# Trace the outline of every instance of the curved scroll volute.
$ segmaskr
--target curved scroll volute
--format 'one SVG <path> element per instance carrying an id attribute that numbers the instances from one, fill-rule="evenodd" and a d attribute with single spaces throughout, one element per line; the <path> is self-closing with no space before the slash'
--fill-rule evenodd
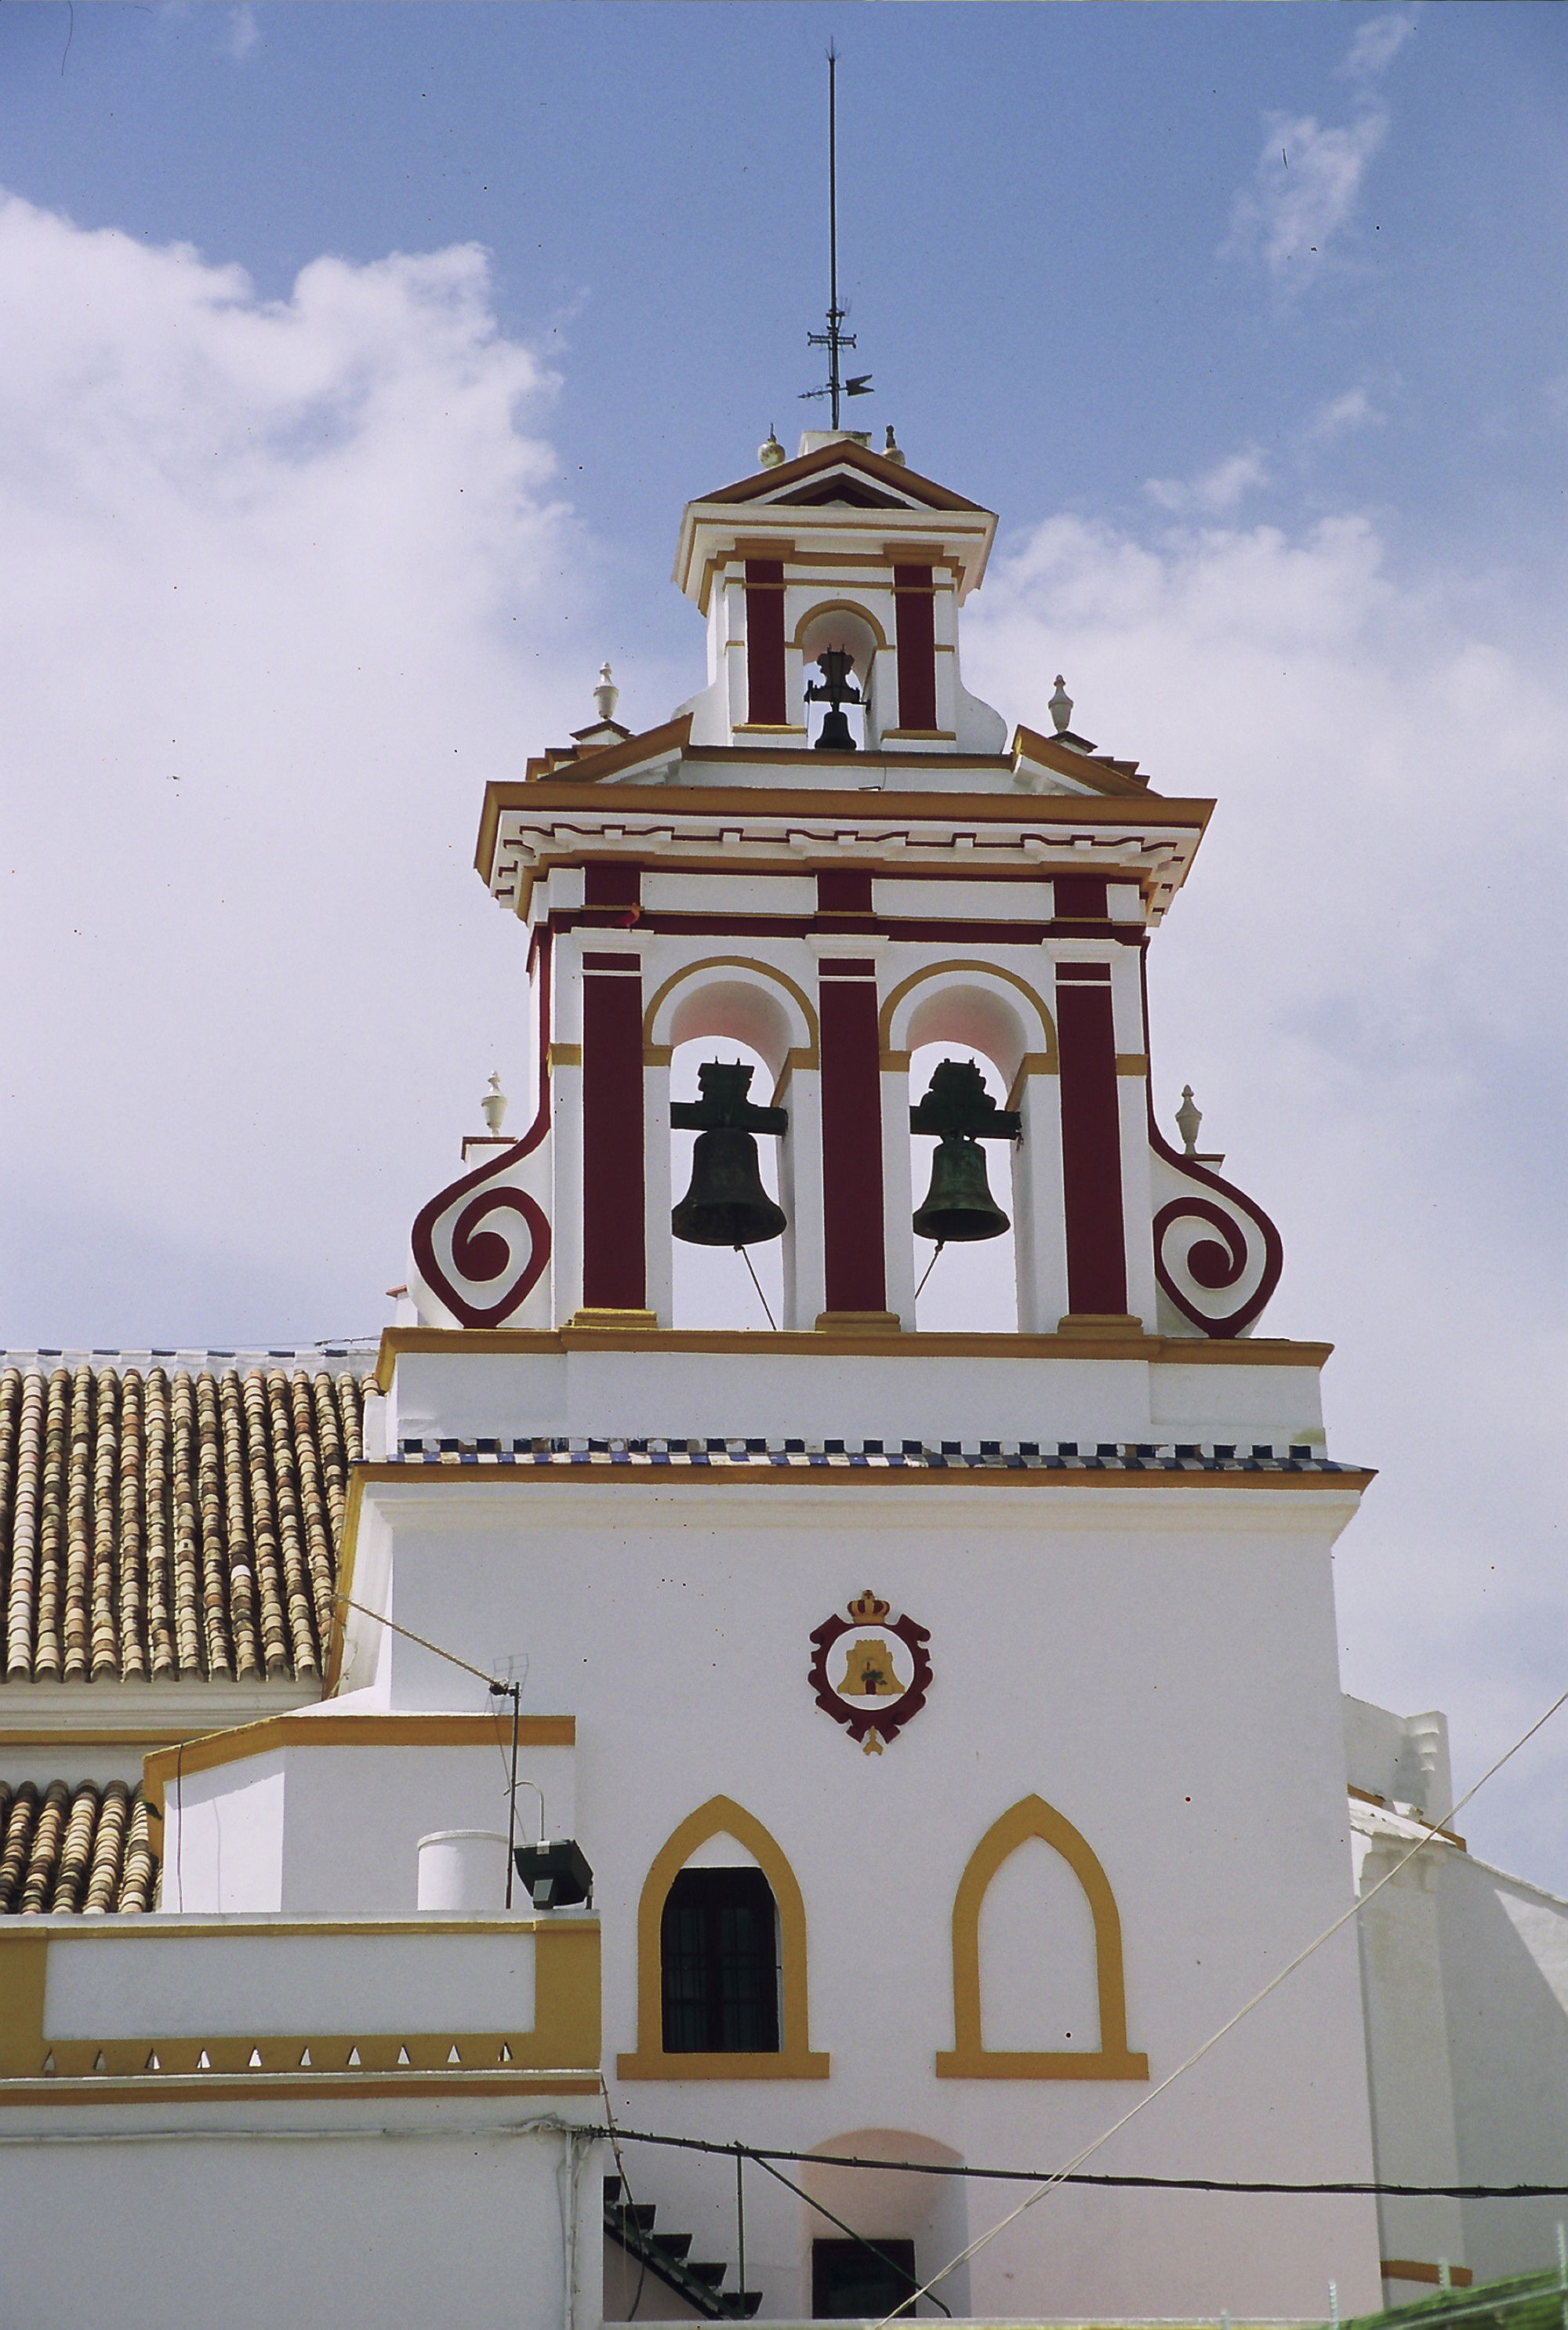
<path id="1" fill-rule="evenodd" d="M 1153 1262 L 1166 1331 L 1181 1334 L 1196 1331 L 1217 1339 L 1234 1338 L 1249 1331 L 1272 1295 L 1283 1265 L 1282 1244 L 1274 1224 L 1250 1198 L 1207 1167 L 1172 1150 L 1150 1119 Z"/>
<path id="2" fill-rule="evenodd" d="M 416 1217 L 412 1231 L 410 1289 L 422 1321 L 432 1325 L 468 1329 L 551 1325 L 550 1223 L 545 1208 L 551 1190 L 548 1144 L 527 1134 L 490 1160 L 465 1174 L 428 1202 Z"/>

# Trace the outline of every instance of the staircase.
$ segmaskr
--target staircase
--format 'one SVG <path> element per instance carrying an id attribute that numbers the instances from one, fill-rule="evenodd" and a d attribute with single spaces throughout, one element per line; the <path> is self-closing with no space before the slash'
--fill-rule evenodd
<path id="1" fill-rule="evenodd" d="M 656 2233 L 656 2207 L 648 2203 L 634 2203 L 625 2197 L 620 2178 L 612 2175 L 604 2179 L 604 2230 L 623 2249 L 686 2302 L 702 2319 L 743 2321 L 756 2315 L 761 2300 L 760 2291 L 723 2292 L 722 2285 L 729 2269 L 723 2263 L 691 2262 L 688 2256 L 692 2237 L 689 2233 Z"/>

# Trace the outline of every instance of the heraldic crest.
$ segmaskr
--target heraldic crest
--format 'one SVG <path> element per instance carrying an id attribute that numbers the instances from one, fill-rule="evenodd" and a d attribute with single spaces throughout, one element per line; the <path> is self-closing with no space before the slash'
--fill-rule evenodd
<path id="1" fill-rule="evenodd" d="M 832 1615 L 810 1634 L 814 1653 L 808 1674 L 818 1706 L 844 1726 L 866 1754 L 879 1753 L 921 1709 L 933 1677 L 927 1648 L 930 1632 L 907 1615 L 893 1619 L 890 1605 L 867 1588 L 845 1605 L 847 1615 Z"/>

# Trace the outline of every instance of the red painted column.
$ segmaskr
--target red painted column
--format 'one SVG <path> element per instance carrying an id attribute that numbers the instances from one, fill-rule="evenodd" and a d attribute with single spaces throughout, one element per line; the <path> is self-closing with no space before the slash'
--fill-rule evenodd
<path id="1" fill-rule="evenodd" d="M 642 1310 L 646 1303 L 642 987 L 639 958 L 632 953 L 584 952 L 582 1010 L 583 1305 L 587 1309 Z"/>
<path id="2" fill-rule="evenodd" d="M 784 573 L 781 560 L 747 560 L 745 569 L 747 724 L 782 726 L 788 724 L 784 621 Z"/>
<path id="3" fill-rule="evenodd" d="M 931 567 L 897 564 L 894 568 L 898 725 L 901 730 L 931 731 L 937 726 L 933 575 Z"/>
<path id="4" fill-rule="evenodd" d="M 1056 990 L 1069 1309 L 1072 1313 L 1127 1314 L 1127 1290 L 1119 1099 L 1110 967 L 1097 964 L 1060 964 L 1057 971 Z"/>
<path id="5" fill-rule="evenodd" d="M 824 1213 L 825 1301 L 827 1312 L 885 1312 L 880 1057 L 875 965 L 868 958 L 826 960 L 819 965 L 819 996 Z"/>

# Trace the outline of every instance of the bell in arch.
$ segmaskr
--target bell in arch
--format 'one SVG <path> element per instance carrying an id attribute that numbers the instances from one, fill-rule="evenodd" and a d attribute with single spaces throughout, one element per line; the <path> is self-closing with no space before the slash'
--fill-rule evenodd
<path id="1" fill-rule="evenodd" d="M 787 1216 L 767 1193 L 760 1178 L 756 1133 L 783 1133 L 789 1122 L 785 1110 L 754 1106 L 746 1096 L 753 1071 L 744 1064 L 707 1063 L 699 1068 L 700 1097 L 695 1103 L 672 1103 L 671 1125 L 695 1131 L 690 1187 L 671 1215 L 673 1235 L 687 1244 L 739 1248 L 779 1237 L 787 1226 Z"/>
<path id="2" fill-rule="evenodd" d="M 982 1141 L 988 1139 L 1017 1140 L 1021 1133 L 1021 1118 L 1016 1113 L 1002 1110 L 987 1091 L 979 1070 L 972 1062 L 943 1061 L 936 1069 L 925 1097 L 911 1112 L 911 1131 L 940 1135 L 926 1198 L 912 1217 L 916 1235 L 940 1244 L 979 1242 L 1003 1235 L 1010 1226 L 1009 1217 L 991 1196 Z"/>

